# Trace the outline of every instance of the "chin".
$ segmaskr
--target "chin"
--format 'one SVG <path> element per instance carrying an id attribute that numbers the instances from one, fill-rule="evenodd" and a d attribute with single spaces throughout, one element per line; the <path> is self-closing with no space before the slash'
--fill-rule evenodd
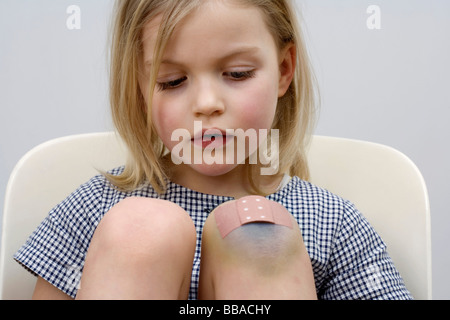
<path id="1" fill-rule="evenodd" d="M 206 176 L 215 177 L 217 177 L 225 175 L 230 173 L 239 167 L 237 165 L 223 164 L 215 164 L 209 165 L 205 164 L 201 164 L 199 165 L 190 165 L 191 168 L 199 174 Z"/>

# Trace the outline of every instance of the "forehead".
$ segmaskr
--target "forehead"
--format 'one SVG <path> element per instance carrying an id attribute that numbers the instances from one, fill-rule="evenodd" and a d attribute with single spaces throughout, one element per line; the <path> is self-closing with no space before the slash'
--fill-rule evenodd
<path id="1" fill-rule="evenodd" d="M 209 0 L 203 1 L 201 5 L 188 14 L 176 25 L 173 33 L 167 43 L 165 52 L 165 56 L 169 55 L 173 56 L 182 55 L 191 50 L 199 52 L 219 52 L 227 48 L 233 49 L 233 46 L 259 47 L 265 49 L 276 44 L 265 22 L 264 16 L 262 12 L 259 8 L 252 6 L 245 6 L 235 1 L 225 1 Z M 162 22 L 162 15 L 160 15 L 148 22 L 144 29 L 142 38 L 145 60 L 151 59 L 155 48 L 159 28 Z"/>

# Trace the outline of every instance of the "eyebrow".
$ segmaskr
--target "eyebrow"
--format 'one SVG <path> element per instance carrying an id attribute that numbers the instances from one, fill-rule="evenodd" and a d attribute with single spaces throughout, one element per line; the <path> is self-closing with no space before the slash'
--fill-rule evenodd
<path id="1" fill-rule="evenodd" d="M 254 46 L 249 46 L 247 47 L 240 47 L 225 54 L 217 59 L 218 61 L 223 62 L 231 59 L 237 56 L 244 55 L 253 55 L 261 51 L 261 48 Z M 160 64 L 166 64 L 171 65 L 182 66 L 184 62 L 168 59 L 163 59 Z M 145 64 L 147 66 L 151 66 L 153 62 L 151 58 L 147 60 L 146 59 Z"/>

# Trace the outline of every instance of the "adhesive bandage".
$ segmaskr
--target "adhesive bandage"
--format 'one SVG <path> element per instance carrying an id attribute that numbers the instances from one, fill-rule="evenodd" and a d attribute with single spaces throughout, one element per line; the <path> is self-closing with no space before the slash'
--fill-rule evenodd
<path id="1" fill-rule="evenodd" d="M 285 207 L 278 203 L 267 199 L 261 196 L 247 196 L 238 200 L 227 202 L 221 205 L 214 210 L 214 215 L 218 229 L 223 239 L 232 231 L 241 226 L 249 223 L 260 222 L 275 224 L 292 228 L 292 219 L 291 215 Z"/>

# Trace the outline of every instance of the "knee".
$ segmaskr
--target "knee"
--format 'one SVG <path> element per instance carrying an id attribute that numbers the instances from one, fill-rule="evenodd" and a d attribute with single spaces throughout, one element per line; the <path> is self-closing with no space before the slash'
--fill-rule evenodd
<path id="1" fill-rule="evenodd" d="M 184 252 L 188 251 L 195 250 L 196 236 L 195 227 L 192 220 L 186 211 L 174 203 L 158 199 L 138 198 L 133 197 L 124 199 L 116 205 L 107 213 L 100 223 L 94 235 L 97 241 L 100 241 L 105 249 L 110 249 L 125 255 L 146 255 L 150 254 L 154 255 L 166 252 L 176 253 L 176 251 Z"/>
<path id="2" fill-rule="evenodd" d="M 222 253 L 223 263 L 233 263 L 239 261 L 250 266 L 256 266 L 267 271 L 275 271 L 275 267 L 279 266 L 295 258 L 302 251 L 303 243 L 301 235 L 297 227 L 292 229 L 283 226 L 267 223 L 260 223 L 256 222 L 243 225 L 237 228 L 224 238 L 221 238 L 217 232 L 206 232 L 205 243 L 209 242 L 208 248 L 212 242 L 214 248 Z M 212 223 L 208 225 L 212 230 L 218 227 Z M 211 241 L 212 237 L 215 240 Z"/>
<path id="3" fill-rule="evenodd" d="M 212 251 L 221 252 L 220 256 L 223 264 L 239 261 L 250 266 L 258 266 L 268 272 L 276 271 L 280 265 L 283 265 L 298 256 L 301 252 L 305 250 L 300 230 L 295 220 L 285 208 L 284 212 L 280 212 L 284 222 L 280 224 L 261 221 L 246 223 L 230 228 L 224 233 L 216 211 L 213 211 L 205 224 L 202 248 L 207 247 L 207 251 Z M 237 214 L 232 207 L 230 212 L 224 212 L 225 215 L 229 217 Z"/>
<path id="4" fill-rule="evenodd" d="M 265 262 L 266 266 L 269 261 L 276 262 L 280 260 L 285 260 L 294 255 L 299 250 L 299 238 L 293 229 L 289 229 L 284 226 L 266 223 L 249 223 L 238 228 L 227 236 L 223 241 L 228 251 L 236 255 L 240 256 L 256 263 Z"/>

